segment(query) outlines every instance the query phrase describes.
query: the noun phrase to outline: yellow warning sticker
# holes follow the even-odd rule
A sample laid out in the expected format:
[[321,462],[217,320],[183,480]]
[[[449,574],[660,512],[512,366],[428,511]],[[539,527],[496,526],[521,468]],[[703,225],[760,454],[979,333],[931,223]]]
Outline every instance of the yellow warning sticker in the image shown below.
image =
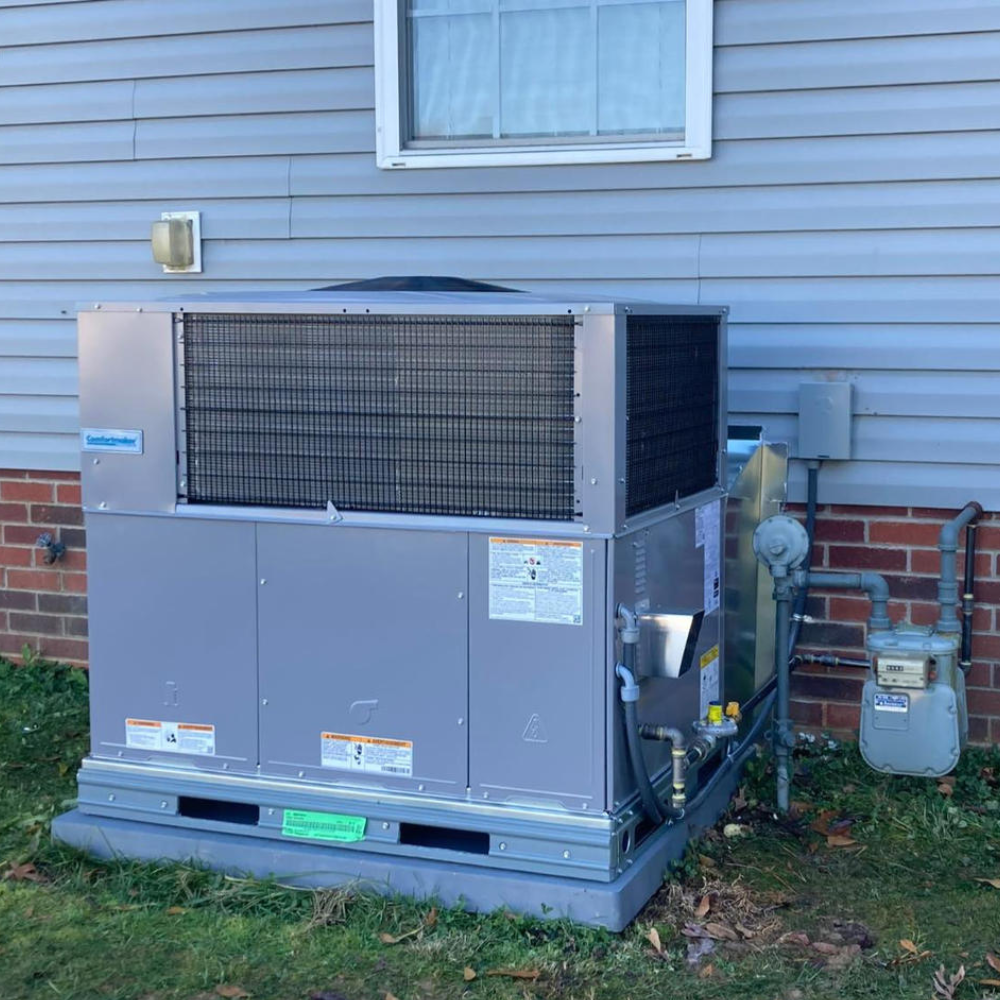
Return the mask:
[[326,732],[321,735],[321,763],[323,767],[400,777],[411,777],[413,770],[413,741]]
[[720,650],[718,645],[715,645],[701,656],[700,661],[700,667],[703,669],[707,667],[712,661],[719,658]]

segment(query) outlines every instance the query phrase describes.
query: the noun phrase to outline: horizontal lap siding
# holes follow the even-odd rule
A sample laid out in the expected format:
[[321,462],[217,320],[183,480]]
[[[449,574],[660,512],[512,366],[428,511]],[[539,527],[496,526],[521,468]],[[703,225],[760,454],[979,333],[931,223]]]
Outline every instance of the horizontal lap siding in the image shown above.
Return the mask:
[[[823,475],[827,501],[951,506],[974,494],[1000,508],[1000,476],[993,453],[1000,431],[1000,295],[1000,4],[981,0],[717,0],[715,146],[710,162],[381,172],[374,167],[371,0],[248,0],[234,5],[191,0],[0,1],[0,467],[75,468],[75,309],[81,301],[158,297],[177,291],[295,288],[386,273],[455,273],[536,290],[601,288],[611,294],[731,304],[732,401],[735,419],[759,421],[794,444],[797,385],[804,379],[847,379],[854,387],[857,462],[833,465]],[[148,225],[162,210],[202,210],[206,269],[202,276],[163,276],[148,256]]]

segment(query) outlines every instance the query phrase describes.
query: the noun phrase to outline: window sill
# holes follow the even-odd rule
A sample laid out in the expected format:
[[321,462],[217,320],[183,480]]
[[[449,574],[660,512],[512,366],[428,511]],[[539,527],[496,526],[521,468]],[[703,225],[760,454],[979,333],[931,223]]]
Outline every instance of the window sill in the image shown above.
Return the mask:
[[711,145],[699,146],[645,143],[606,144],[577,147],[551,146],[480,148],[378,150],[376,163],[380,169],[447,168],[566,165],[695,160],[710,159]]

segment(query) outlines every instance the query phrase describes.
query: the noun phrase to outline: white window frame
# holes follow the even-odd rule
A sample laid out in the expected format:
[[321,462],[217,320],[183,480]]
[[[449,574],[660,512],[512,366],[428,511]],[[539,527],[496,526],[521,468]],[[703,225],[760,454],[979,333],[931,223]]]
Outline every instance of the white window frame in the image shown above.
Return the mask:
[[433,148],[408,148],[402,134],[402,68],[405,40],[401,0],[374,0],[375,81],[376,99],[376,155],[379,169],[452,167],[552,165],[709,159],[712,145],[713,0],[686,0],[685,128],[683,140],[612,141],[546,144],[517,145],[461,146],[461,142]]

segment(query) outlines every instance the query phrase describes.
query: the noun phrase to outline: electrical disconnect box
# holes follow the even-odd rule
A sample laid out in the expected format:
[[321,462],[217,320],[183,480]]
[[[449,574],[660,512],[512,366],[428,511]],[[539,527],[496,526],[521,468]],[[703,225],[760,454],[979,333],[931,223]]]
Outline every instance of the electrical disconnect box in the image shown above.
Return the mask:
[[[718,719],[727,684],[722,633],[725,403],[725,309],[547,298],[511,292],[374,291],[363,289],[98,306],[80,316],[83,483],[90,559],[93,743],[79,776],[79,810],[56,821],[56,836],[88,849],[144,857],[196,857],[206,864],[318,884],[354,882],[481,907],[503,905],[621,928],[659,884],[665,862],[722,809],[737,772],[720,755],[736,724]],[[622,718],[626,697],[642,724],[670,732],[675,750],[689,740],[688,807],[651,823],[639,798],[645,776],[661,807],[677,780],[676,752],[655,733],[635,759]]]
[[851,458],[852,385],[848,382],[806,382],[799,385],[799,426],[798,457],[803,459],[824,460],[846,460]]

